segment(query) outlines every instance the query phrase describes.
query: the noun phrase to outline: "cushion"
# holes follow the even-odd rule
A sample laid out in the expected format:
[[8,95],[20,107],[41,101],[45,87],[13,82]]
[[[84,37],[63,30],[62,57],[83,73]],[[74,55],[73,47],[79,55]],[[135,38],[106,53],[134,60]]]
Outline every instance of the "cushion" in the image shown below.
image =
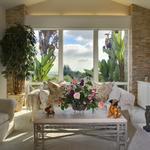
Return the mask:
[[56,92],[60,87],[60,85],[56,83],[49,81],[48,83],[48,87],[50,91],[50,94],[58,94]]
[[49,92],[48,90],[40,90],[39,96],[41,104],[40,103],[40,108],[44,110],[47,106],[48,102]]
[[109,95],[112,90],[112,83],[105,83],[101,84],[99,83],[95,83],[94,88],[96,88],[97,96],[97,97],[99,100],[103,100],[106,101],[108,99]]
[[129,92],[125,90],[120,88],[121,93],[120,102],[119,100],[119,105],[120,105],[122,110],[126,110],[124,109],[128,110],[131,109],[132,106],[134,106],[135,96],[131,93],[129,93]]
[[28,94],[31,95],[38,95],[40,91],[40,89],[36,89],[32,91]]
[[112,90],[109,95],[109,99],[115,99],[119,101],[121,96],[121,92],[120,88],[116,85],[115,84],[112,88]]
[[48,90],[48,83],[47,82],[43,82],[43,86],[42,89],[47,90]]
[[8,114],[4,113],[1,113],[0,111],[0,125],[9,120],[9,118]]
[[53,102],[57,103],[59,101],[60,97],[62,97],[63,90],[64,88],[58,84],[53,82],[48,82],[49,92],[50,92],[49,97],[49,101],[48,99],[49,102],[47,103],[52,104]]
[[117,99],[119,101],[118,105],[120,106],[122,110],[130,110],[134,104],[135,98],[135,96],[127,91],[121,88],[120,88],[116,85],[114,85],[111,92],[109,96],[109,100],[112,99]]

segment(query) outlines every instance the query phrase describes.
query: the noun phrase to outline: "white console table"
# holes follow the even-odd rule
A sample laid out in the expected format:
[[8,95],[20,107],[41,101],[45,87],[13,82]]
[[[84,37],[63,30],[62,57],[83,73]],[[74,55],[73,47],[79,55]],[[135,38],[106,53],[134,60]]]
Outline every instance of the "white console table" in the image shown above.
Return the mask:
[[146,104],[147,105],[150,105],[150,82],[138,81],[138,101],[137,101],[139,106],[140,106],[145,109]]

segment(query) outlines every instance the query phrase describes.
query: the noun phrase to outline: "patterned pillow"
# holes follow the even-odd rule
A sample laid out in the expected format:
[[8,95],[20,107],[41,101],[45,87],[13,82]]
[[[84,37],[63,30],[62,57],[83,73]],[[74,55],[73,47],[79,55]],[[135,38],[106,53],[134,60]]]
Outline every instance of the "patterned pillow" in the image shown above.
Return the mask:
[[109,83],[101,83],[103,84],[99,83],[95,83],[94,88],[96,88],[97,96],[98,99],[101,100],[106,101],[108,99],[109,95],[112,90],[112,83],[111,82]]
[[49,96],[49,104],[56,103],[58,103],[59,99],[62,95],[63,91],[61,90],[63,89],[59,84],[52,82],[49,81],[48,84],[48,88],[50,93]]

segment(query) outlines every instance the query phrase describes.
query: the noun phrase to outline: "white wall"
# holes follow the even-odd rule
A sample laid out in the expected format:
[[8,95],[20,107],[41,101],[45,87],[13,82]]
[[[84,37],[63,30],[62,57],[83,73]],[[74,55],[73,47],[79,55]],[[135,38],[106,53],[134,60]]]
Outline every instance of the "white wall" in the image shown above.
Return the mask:
[[100,28],[107,29],[120,28],[129,29],[130,27],[131,21],[131,17],[129,16],[39,16],[29,15],[31,16],[26,16],[25,20],[25,24],[30,25],[35,28],[55,28],[59,29],[64,28],[70,29],[71,28]]
[[[7,89],[6,80],[1,74],[1,72],[3,69],[2,65],[0,63],[0,98],[6,98],[7,96]],[[0,6],[0,40],[2,38],[5,28],[5,9]]]

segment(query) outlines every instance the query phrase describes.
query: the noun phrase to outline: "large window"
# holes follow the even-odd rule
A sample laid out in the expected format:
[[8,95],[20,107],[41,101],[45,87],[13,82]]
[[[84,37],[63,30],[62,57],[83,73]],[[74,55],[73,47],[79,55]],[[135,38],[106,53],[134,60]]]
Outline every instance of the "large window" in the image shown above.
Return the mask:
[[71,81],[72,79],[91,78],[97,81],[102,82],[112,81],[123,82],[127,82],[128,66],[127,58],[128,56],[128,35],[126,30],[102,30],[98,29],[90,30],[79,30],[75,29],[71,30],[62,30],[35,30],[35,34],[37,39],[37,60],[41,63],[43,57],[49,57],[49,64],[50,62],[49,68],[48,75],[44,80],[50,79],[61,80],[63,79],[67,81]]
[[64,30],[63,37],[64,41],[63,46],[63,50],[64,74],[64,78],[65,80],[78,79],[84,78],[86,77],[86,73],[93,68],[93,31],[91,30]]

